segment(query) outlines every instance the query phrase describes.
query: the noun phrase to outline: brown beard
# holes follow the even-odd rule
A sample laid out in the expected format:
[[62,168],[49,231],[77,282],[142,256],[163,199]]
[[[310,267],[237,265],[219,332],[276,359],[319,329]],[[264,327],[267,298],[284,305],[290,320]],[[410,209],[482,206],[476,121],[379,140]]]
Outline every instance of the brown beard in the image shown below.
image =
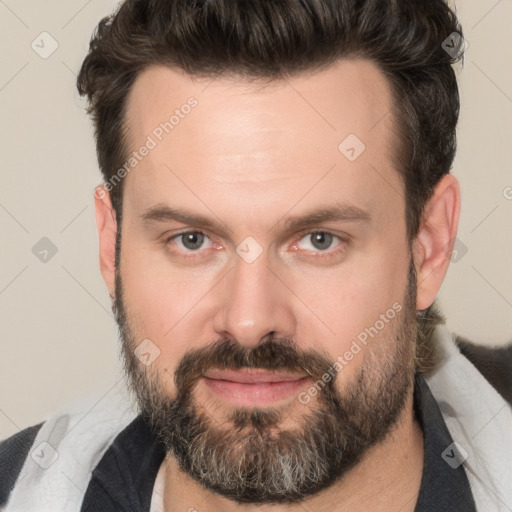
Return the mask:
[[337,375],[319,392],[315,400],[304,406],[304,413],[291,431],[278,428],[286,411],[274,408],[233,408],[226,424],[220,425],[198,408],[193,399],[194,386],[205,371],[212,367],[226,369],[259,368],[284,371],[306,371],[316,383],[327,373],[332,373],[333,363],[326,355],[316,350],[301,350],[288,338],[272,338],[254,347],[245,347],[226,339],[220,339],[201,348],[188,351],[181,360],[174,374],[176,398],[169,397],[157,374],[141,363],[133,351],[138,344],[127,316],[120,273],[116,271],[116,293],[113,308],[120,331],[124,364],[130,388],[135,394],[142,414],[147,418],[170,455],[175,457],[182,471],[207,488],[239,503],[296,503],[330,486],[358,463],[369,448],[384,440],[396,425],[403,412],[413,386],[415,369],[416,317],[416,273],[411,259],[402,310],[396,314],[394,333],[383,340],[381,336],[369,343],[362,365],[353,381],[345,384],[342,393],[336,388]]

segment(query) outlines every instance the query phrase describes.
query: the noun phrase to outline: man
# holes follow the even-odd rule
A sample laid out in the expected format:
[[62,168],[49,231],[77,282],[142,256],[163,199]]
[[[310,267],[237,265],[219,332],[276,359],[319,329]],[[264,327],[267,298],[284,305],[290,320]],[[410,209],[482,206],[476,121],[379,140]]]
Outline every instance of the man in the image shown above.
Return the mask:
[[[95,192],[101,271],[110,292],[120,332],[126,372],[139,409],[133,412],[126,399],[107,400],[85,415],[59,414],[6,440],[2,446],[5,510],[198,511],[498,511],[512,510],[512,411],[501,386],[478,371],[479,360],[464,357],[433,304],[447,271],[458,225],[460,198],[458,182],[449,172],[453,160],[459,103],[453,65],[460,56],[463,40],[454,14],[443,1],[337,0],[230,1],[126,0],[115,15],[101,21],[78,77],[78,90],[89,98],[103,183]],[[511,366],[505,362],[498,369],[504,377]],[[470,344],[461,342],[468,354],[475,354]]]

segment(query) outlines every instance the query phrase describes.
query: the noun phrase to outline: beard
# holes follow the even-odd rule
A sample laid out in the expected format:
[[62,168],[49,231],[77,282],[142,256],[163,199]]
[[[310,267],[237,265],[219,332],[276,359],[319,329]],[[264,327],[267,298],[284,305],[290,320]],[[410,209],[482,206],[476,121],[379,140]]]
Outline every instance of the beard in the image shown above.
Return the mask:
[[204,487],[238,503],[298,503],[335,483],[356,465],[370,448],[385,440],[401,418],[414,383],[417,324],[416,297],[416,272],[411,258],[407,287],[401,309],[385,331],[362,351],[363,362],[356,375],[339,390],[336,386],[338,374],[323,386],[314,399],[302,407],[292,429],[279,428],[288,409],[233,407],[222,422],[217,421],[195,402],[193,393],[196,383],[209,368],[239,370],[245,368],[260,368],[272,371],[309,373],[313,383],[322,381],[322,376],[333,373],[333,362],[328,355],[314,349],[302,350],[290,338],[271,338],[253,347],[244,347],[228,339],[220,339],[201,348],[187,351],[174,371],[175,397],[170,397],[162,382],[168,375],[143,365],[133,351],[141,340],[135,334],[123,297],[122,278],[116,266],[116,291],[113,308],[120,332],[124,365],[129,387],[135,395],[140,410],[164,445],[168,455],[175,458],[181,470]]

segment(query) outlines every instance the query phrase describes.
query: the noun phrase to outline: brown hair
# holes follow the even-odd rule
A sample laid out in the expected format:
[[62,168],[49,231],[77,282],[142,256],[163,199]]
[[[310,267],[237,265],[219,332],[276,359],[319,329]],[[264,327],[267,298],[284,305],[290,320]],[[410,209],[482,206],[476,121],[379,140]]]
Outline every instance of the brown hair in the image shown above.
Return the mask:
[[[369,59],[376,64],[389,80],[394,96],[393,116],[400,143],[395,156],[397,170],[405,181],[407,234],[410,245],[418,233],[425,207],[441,177],[450,171],[456,148],[456,128],[459,112],[459,95],[453,65],[462,53],[455,48],[462,40],[456,37],[452,42],[453,52],[444,51],[442,43],[456,31],[461,37],[462,31],[455,14],[443,0],[125,0],[115,13],[101,20],[90,42],[90,48],[79,73],[77,83],[79,93],[89,98],[88,112],[93,118],[99,165],[106,183],[127,160],[126,99],[137,76],[150,65],[174,66],[191,75],[205,77],[233,75],[249,80],[260,79],[275,80],[305,71],[318,70],[343,57],[359,57]],[[118,223],[121,219],[123,181],[110,192]]]

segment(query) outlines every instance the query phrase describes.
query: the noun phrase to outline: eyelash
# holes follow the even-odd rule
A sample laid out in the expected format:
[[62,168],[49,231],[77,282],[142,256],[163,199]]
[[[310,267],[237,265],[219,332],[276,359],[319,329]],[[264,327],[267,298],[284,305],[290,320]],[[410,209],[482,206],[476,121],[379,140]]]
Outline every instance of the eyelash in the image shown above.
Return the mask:
[[[331,257],[345,250],[350,243],[349,237],[340,236],[325,230],[317,230],[313,231],[305,231],[298,234],[298,238],[294,245],[304,238],[304,236],[308,235],[323,234],[330,235],[339,240],[340,243],[330,252],[326,251],[318,251],[314,253],[316,258],[324,258]],[[199,230],[191,230],[178,233],[166,238],[165,243],[166,247],[171,241],[187,234],[199,234],[211,240],[211,237],[203,231]],[[196,251],[186,251],[191,254],[178,253],[184,258],[195,258],[200,257],[200,250]]]

